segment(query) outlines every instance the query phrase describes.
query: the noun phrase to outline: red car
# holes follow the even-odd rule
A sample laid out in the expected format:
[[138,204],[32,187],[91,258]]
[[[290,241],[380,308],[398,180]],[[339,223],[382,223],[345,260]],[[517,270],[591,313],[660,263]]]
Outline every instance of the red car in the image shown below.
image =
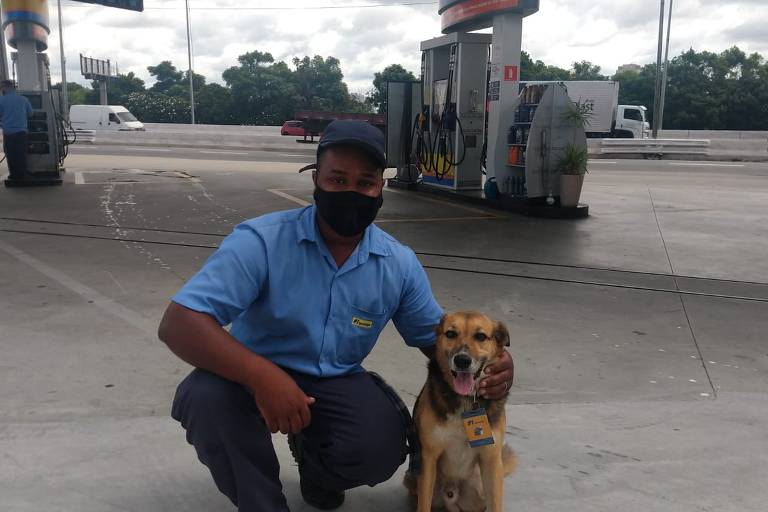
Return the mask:
[[281,135],[286,136],[286,135],[293,136],[304,136],[305,132],[303,126],[302,121],[295,120],[285,121],[282,126],[281,131]]

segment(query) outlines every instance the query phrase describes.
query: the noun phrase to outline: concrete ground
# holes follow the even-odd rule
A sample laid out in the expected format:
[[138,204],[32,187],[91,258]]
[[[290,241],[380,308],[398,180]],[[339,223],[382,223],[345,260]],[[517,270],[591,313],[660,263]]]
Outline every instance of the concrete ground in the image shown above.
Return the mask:
[[[582,198],[591,205],[592,217],[578,221],[542,220],[498,213],[387,189],[379,225],[416,250],[427,269],[436,295],[445,309],[479,309],[508,324],[518,372],[509,401],[507,441],[521,457],[518,471],[506,481],[506,511],[765,511],[768,438],[768,164],[739,164],[593,161]],[[311,199],[311,178],[295,174],[300,155],[199,155],[188,149],[158,154],[101,149],[70,155],[65,185],[60,188],[0,190],[0,511],[144,512],[178,510],[193,512],[232,510],[168,413],[175,386],[189,369],[156,340],[155,329],[167,301],[238,221],[264,213],[296,207]],[[411,404],[425,377],[424,359],[388,328],[366,365],[383,374]],[[343,511],[402,511],[408,503],[398,475],[384,485],[350,491]],[[299,497],[297,472],[281,436],[275,440],[291,510],[310,510]]]

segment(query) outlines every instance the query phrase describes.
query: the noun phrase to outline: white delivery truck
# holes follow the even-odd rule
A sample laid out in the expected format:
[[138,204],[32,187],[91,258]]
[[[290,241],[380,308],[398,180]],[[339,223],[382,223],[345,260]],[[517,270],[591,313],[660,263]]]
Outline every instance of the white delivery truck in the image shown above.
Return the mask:
[[586,127],[587,137],[592,138],[648,138],[650,134],[650,126],[647,120],[646,107],[631,105],[618,105],[620,83],[613,81],[576,81],[554,82],[538,82],[534,81],[527,84],[563,83],[566,87],[572,101],[583,104],[589,102],[592,106],[592,117]]
[[103,105],[72,105],[70,108],[70,123],[75,130],[99,130],[122,131],[145,131],[144,125],[123,106]]

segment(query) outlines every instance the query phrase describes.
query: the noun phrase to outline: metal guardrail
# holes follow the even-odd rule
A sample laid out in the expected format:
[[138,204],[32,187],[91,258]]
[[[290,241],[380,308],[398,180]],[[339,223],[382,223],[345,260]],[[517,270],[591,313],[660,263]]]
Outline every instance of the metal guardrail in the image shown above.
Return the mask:
[[93,144],[95,141],[95,130],[75,130],[76,138],[76,142],[74,143],[81,144]]
[[706,139],[603,139],[600,150],[600,154],[650,154],[654,155],[675,154],[708,155],[710,146],[710,140]]

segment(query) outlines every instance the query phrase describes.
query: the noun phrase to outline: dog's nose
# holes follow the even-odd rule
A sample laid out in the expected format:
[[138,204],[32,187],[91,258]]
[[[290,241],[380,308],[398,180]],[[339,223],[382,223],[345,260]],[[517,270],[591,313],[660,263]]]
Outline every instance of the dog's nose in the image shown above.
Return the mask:
[[465,370],[469,368],[472,363],[472,358],[465,354],[458,354],[454,356],[453,361],[457,369],[461,370]]

